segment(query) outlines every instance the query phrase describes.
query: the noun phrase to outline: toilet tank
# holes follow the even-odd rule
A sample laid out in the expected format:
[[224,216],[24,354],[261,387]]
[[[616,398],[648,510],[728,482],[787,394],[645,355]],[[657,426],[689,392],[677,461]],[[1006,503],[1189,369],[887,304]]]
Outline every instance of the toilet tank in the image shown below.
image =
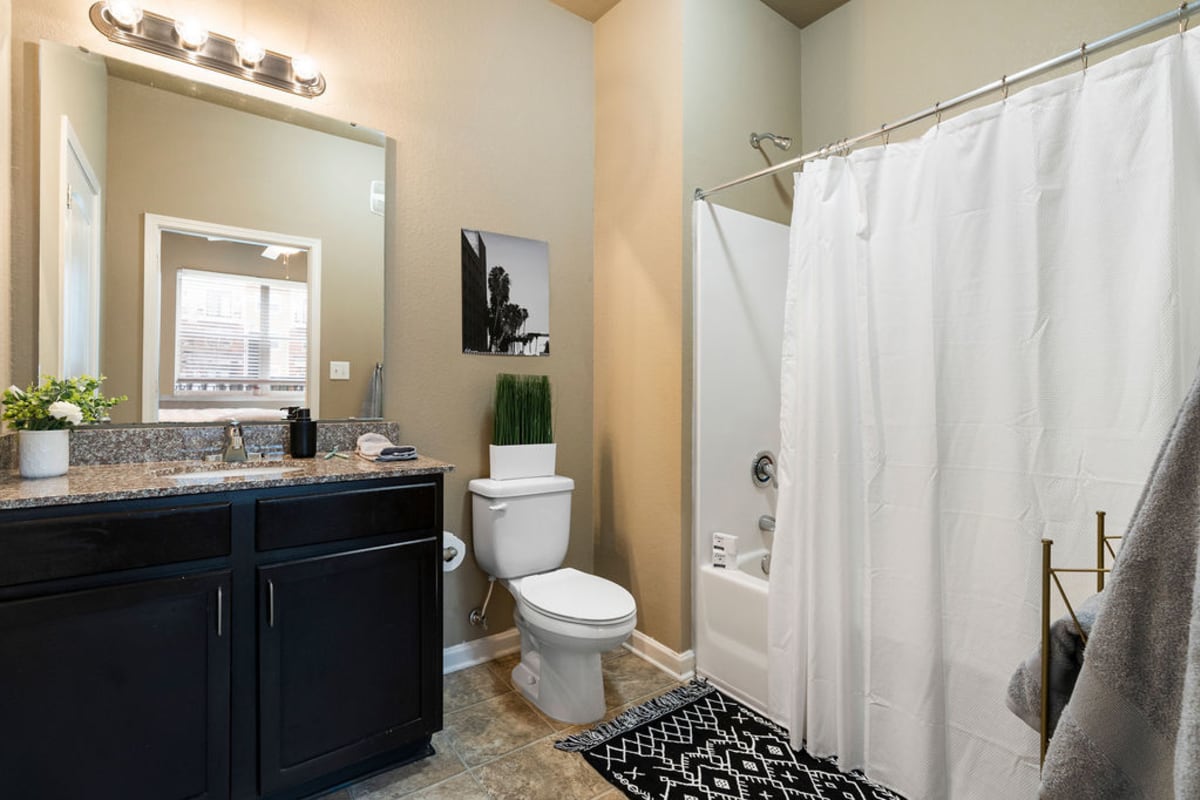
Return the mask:
[[575,481],[561,475],[534,478],[507,480],[475,479],[468,483],[472,494],[473,530],[473,547],[476,561],[485,572],[496,578],[514,578],[555,569],[564,561],[569,541],[571,494]]

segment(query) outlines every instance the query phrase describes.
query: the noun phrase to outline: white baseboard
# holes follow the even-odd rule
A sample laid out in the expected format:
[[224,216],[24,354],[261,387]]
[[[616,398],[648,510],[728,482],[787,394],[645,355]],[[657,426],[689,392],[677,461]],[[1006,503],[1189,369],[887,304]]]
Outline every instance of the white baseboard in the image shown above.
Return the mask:
[[690,679],[695,674],[695,658],[694,651],[690,649],[682,653],[677,652],[636,629],[630,638],[623,646],[636,655],[648,661],[681,681]]
[[443,649],[443,673],[447,674],[471,667],[519,651],[520,647],[519,633],[515,626],[499,633],[451,646]]
[[[443,649],[443,674],[455,672],[520,651],[519,632],[514,626],[500,633],[451,646]],[[632,653],[648,661],[679,680],[688,680],[695,675],[695,658],[693,650],[678,653],[636,629],[623,646]]]

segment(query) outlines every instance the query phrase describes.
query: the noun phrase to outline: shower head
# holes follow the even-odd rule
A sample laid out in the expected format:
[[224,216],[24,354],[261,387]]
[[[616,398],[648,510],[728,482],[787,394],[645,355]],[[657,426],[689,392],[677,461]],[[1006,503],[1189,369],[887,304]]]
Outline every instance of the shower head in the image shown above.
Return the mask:
[[792,143],[792,138],[767,132],[762,133],[751,133],[750,138],[751,147],[762,150],[761,143],[764,140],[769,140],[778,148],[782,150],[788,150]]

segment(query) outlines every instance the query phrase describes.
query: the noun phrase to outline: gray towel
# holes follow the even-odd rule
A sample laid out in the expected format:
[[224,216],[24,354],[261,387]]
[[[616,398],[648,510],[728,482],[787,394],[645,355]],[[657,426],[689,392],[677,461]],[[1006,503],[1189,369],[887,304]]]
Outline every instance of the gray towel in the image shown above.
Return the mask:
[[1132,519],[1106,591],[1107,599],[1088,640],[1087,655],[1072,697],[1063,712],[1050,746],[1042,776],[1041,797],[1047,800],[1119,800],[1200,797],[1200,607],[1196,565],[1200,526],[1200,383],[1193,385],[1159,454]]
[[[1050,630],[1050,685],[1048,717],[1049,732],[1053,734],[1060,714],[1071,696],[1084,660],[1084,642],[1069,613],[1053,623]],[[1008,708],[1034,730],[1040,731],[1041,701],[1041,648],[1039,647],[1016,669],[1010,681],[1006,700]],[[1090,636],[1096,615],[1103,604],[1105,594],[1094,594],[1074,609],[1084,636]]]

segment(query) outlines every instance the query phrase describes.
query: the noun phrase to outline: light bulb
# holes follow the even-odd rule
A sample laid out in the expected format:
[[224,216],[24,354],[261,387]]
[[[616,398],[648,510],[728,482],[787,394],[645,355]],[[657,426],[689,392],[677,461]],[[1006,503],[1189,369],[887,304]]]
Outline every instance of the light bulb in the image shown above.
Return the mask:
[[317,63],[311,56],[305,55],[299,55],[292,58],[292,71],[296,80],[302,83],[311,83],[315,81],[319,75],[319,71]]
[[235,48],[241,61],[245,66],[254,67],[261,63],[265,57],[266,53],[265,49],[261,43],[255,38],[251,36],[244,36],[236,41]]
[[208,38],[208,31],[195,20],[190,18],[177,20],[174,27],[181,44],[186,48],[193,50],[198,50],[204,45]]
[[127,30],[131,30],[139,24],[143,17],[143,12],[140,6],[132,0],[106,0],[105,9],[109,17],[120,27]]

